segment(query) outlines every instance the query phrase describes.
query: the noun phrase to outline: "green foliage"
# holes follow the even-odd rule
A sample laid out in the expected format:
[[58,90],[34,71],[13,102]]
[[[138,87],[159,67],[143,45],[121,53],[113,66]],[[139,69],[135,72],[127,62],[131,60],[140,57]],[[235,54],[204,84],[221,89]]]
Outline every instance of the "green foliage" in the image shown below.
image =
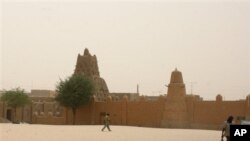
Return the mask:
[[90,98],[93,94],[94,90],[94,86],[91,80],[86,77],[87,76],[81,75],[73,75],[64,80],[60,80],[59,84],[56,87],[56,91],[58,95],[56,96],[56,100],[62,105],[66,107],[72,108],[74,110],[78,108],[83,105],[87,104],[90,100]]
[[8,106],[13,107],[11,108],[15,108],[25,106],[25,105],[30,103],[31,101],[27,94],[25,93],[24,89],[16,88],[8,91],[5,91],[1,97],[1,100],[7,102]]

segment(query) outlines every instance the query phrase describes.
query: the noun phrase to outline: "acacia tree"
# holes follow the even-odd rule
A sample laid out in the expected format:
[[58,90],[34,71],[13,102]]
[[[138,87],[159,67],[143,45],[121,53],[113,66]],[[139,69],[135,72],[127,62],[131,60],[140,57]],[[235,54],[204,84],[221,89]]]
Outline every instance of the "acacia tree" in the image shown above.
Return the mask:
[[57,95],[55,99],[62,105],[66,107],[71,108],[73,113],[73,124],[75,124],[76,111],[79,107],[84,105],[88,103],[89,102],[91,97],[93,94],[94,90],[94,86],[91,80],[85,76],[81,74],[76,74],[69,77],[64,80],[59,80],[61,81],[57,84],[56,89]]
[[14,109],[14,122],[16,122],[16,110],[18,107],[22,107],[25,106],[25,105],[30,103],[31,101],[27,94],[26,94],[24,89],[18,88],[14,88],[16,89],[12,89],[8,91],[5,91],[1,97],[1,100],[7,103],[7,105]]

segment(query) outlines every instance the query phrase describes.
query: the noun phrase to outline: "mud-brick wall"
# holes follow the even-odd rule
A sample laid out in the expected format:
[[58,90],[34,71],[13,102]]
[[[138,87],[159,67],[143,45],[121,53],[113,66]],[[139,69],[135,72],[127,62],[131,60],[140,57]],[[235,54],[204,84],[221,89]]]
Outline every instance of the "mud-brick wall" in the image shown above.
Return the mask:
[[[91,124],[91,104],[89,104],[84,106],[83,106],[77,109],[76,111],[75,124],[80,125],[86,125]],[[69,108],[68,108],[65,110],[66,114],[66,123],[69,124],[73,124],[73,113],[71,109]]]
[[248,97],[247,95],[246,102],[246,119],[249,120],[250,120],[250,94]]
[[92,118],[94,124],[103,124],[103,118],[106,112],[110,114],[111,124],[114,125],[122,125],[141,126],[156,127],[160,127],[161,120],[164,107],[164,102],[163,100],[151,101],[142,100],[138,101],[130,102],[128,100],[124,99],[121,101],[116,101],[98,102],[94,102],[92,105],[92,111],[90,111],[90,115],[92,115],[91,120]]
[[66,122],[65,117],[56,117],[51,115],[48,115],[44,116],[34,116],[33,119],[33,123],[43,124],[56,125],[62,125],[66,124]]
[[121,101],[117,102],[113,102],[109,101],[110,102],[96,102],[94,106],[95,106],[94,111],[94,115],[91,117],[94,118],[95,124],[103,124],[103,120],[105,113],[109,113],[110,114],[111,124],[114,125],[122,125],[122,116],[124,112],[123,109],[123,102]]
[[127,123],[128,125],[137,126],[157,127],[158,127],[162,126],[161,125],[162,116],[164,108],[164,102],[159,100],[160,101],[144,101],[132,102],[128,102],[127,107]]
[[246,110],[245,101],[200,101],[198,102],[194,102],[193,107],[194,108],[193,112],[193,121],[191,124],[191,128],[195,128],[212,129],[220,129],[223,124],[223,123],[227,118],[229,115],[233,115],[234,117],[241,116],[245,116]]
[[[82,125],[88,125],[99,124],[103,124],[103,119],[104,113],[110,113],[110,116],[112,120],[112,124],[117,124],[117,120],[118,122],[120,118],[119,116],[120,114],[118,113],[122,110],[119,109],[120,106],[119,102],[98,102],[94,101],[86,105],[81,107],[77,109],[76,114],[75,120],[75,124]],[[72,109],[68,108],[65,110],[66,116],[66,123],[69,124],[73,124],[73,116]]]

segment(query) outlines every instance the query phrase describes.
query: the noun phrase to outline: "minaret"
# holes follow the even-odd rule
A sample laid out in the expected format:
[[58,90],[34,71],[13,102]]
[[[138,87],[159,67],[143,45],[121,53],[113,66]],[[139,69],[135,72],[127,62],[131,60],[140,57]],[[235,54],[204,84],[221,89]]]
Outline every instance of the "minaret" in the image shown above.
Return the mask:
[[92,77],[93,76],[100,77],[97,61],[97,59],[95,55],[92,56],[87,48],[86,48],[83,55],[78,54],[77,61],[75,69],[74,74],[84,74],[84,75]]
[[182,73],[176,69],[172,72],[171,76],[170,83],[168,86],[168,91],[165,106],[163,115],[162,120],[162,127],[177,128],[187,128],[188,126],[187,112],[187,108],[185,98],[186,92],[185,85],[183,82]]
[[137,84],[137,94],[139,94],[139,84]]
[[88,77],[92,80],[95,86],[95,93],[96,99],[100,101],[104,101],[109,93],[109,91],[106,83],[104,79],[100,77],[100,76],[97,59],[96,55],[91,55],[91,54],[87,48],[84,51],[83,55],[78,54],[77,61],[75,69],[74,74],[83,74]]
[[177,70],[177,68],[172,72],[171,76],[170,83],[168,86],[168,90],[167,97],[169,99],[177,99],[183,97],[185,97],[186,93],[185,84],[184,85],[183,80],[182,74],[181,72]]

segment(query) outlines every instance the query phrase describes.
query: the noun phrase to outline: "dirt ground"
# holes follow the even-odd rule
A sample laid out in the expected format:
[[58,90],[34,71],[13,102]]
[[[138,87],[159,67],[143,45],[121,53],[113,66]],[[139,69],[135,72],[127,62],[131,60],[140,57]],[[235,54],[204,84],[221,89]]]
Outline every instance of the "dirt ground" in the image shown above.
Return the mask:
[[220,131],[206,130],[177,129],[155,128],[136,127],[128,126],[111,126],[111,133],[107,129],[103,132],[101,131],[102,125],[91,125],[93,126],[85,125],[78,125],[74,126],[68,125],[42,125],[22,124],[18,124],[0,123],[0,141],[220,141],[221,133]]

